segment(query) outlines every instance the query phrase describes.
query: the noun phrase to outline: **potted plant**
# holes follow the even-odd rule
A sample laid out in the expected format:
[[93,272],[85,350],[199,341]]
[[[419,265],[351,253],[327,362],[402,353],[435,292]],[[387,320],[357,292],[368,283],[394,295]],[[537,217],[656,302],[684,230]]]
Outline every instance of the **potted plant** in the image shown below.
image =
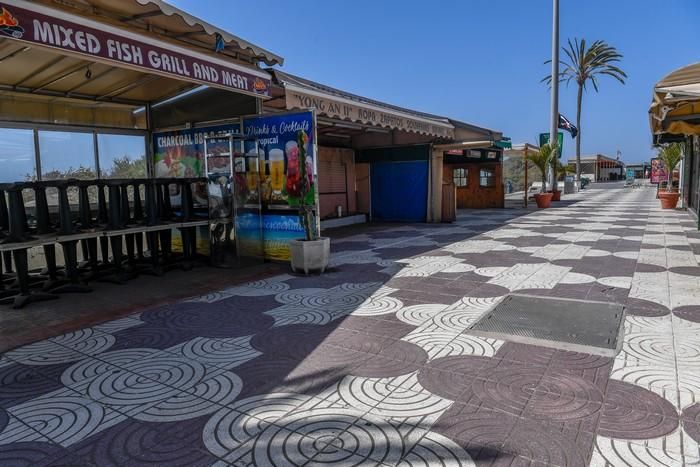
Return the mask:
[[662,209],[676,209],[680,194],[673,186],[673,172],[676,167],[683,157],[683,145],[680,143],[670,143],[660,148],[658,157],[663,163],[668,175],[667,183],[665,191],[659,191],[657,196],[660,200]]
[[312,161],[307,159],[308,136],[305,131],[301,130],[297,133],[297,153],[292,155],[288,163],[288,170],[287,191],[298,195],[299,202],[298,206],[299,220],[306,236],[302,239],[290,240],[291,269],[296,272],[302,271],[307,274],[312,271],[323,273],[329,264],[330,254],[330,237],[319,237],[318,232],[317,217],[315,211],[315,202],[312,189],[314,181]]
[[[561,163],[561,161],[556,157],[552,157],[552,167],[556,181],[561,176],[565,183],[565,179],[567,172],[567,166]],[[550,192],[552,193],[552,201],[560,201],[562,191],[558,189],[558,183],[555,190],[555,186]]]
[[528,159],[538,168],[542,176],[541,192],[534,195],[536,203],[539,208],[546,208],[550,207],[553,195],[553,193],[546,191],[546,183],[547,173],[553,157],[556,157],[556,143],[552,144],[547,143],[540,147],[539,151],[528,154]]

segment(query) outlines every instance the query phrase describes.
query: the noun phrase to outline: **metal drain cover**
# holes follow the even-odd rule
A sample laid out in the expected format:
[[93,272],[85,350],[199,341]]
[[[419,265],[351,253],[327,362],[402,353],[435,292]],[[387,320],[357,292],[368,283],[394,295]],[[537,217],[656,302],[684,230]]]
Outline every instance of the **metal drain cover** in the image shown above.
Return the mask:
[[613,303],[551,298],[515,294],[507,296],[489,312],[485,314],[464,333],[528,344],[613,357],[619,352],[622,344],[624,309],[623,305]]

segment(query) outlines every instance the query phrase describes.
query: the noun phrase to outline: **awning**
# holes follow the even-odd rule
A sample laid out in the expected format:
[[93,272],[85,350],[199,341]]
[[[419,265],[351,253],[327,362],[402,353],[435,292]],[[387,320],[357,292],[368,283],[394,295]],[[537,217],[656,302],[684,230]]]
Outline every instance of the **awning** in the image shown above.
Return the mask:
[[652,104],[649,111],[650,117],[650,125],[652,132],[657,138],[665,134],[700,135],[700,62],[679,69],[671,73],[657,83],[654,89]]
[[[83,0],[58,8],[56,3],[46,0],[35,2],[20,0],[1,0],[0,41],[0,91],[138,105],[162,100],[202,84],[209,86],[261,97],[269,96],[270,76],[255,65],[258,59],[269,63],[280,63],[282,59],[220,30],[161,1],[149,0]],[[220,53],[213,52],[216,33],[223,37],[227,47]]]
[[446,139],[454,139],[454,127],[447,118],[406,109],[338,90],[312,81],[275,70],[270,70],[274,78],[275,83],[284,88],[284,105],[287,110],[298,109],[315,108],[319,116],[381,128],[404,131],[433,136]]
[[539,151],[540,148],[538,146],[527,143],[521,143],[519,144],[513,144],[511,148],[504,150],[504,157],[519,158],[525,157],[530,154],[533,154]]

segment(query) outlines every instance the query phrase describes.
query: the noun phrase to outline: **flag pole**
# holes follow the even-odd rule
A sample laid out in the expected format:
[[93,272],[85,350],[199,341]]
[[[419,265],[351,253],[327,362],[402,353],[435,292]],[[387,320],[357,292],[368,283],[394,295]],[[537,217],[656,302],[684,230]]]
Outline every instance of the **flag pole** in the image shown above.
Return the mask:
[[[552,32],[551,85],[551,111],[550,144],[558,143],[558,124],[559,116],[558,105],[559,83],[559,0],[553,0]],[[557,186],[556,175],[553,169],[550,169],[551,182],[552,190],[557,190]]]

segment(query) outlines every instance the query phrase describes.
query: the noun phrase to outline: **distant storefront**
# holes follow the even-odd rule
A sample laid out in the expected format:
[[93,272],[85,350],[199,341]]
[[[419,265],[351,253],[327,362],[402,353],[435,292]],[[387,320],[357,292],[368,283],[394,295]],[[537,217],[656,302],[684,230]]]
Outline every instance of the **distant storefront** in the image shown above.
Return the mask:
[[678,69],[668,74],[655,85],[649,112],[649,121],[654,144],[663,144],[673,142],[679,142],[685,144],[684,159],[679,166],[679,184],[681,195],[681,204],[697,217],[700,207],[700,64],[695,63]]
[[[335,218],[349,214],[365,214],[371,221],[438,222],[443,221],[444,183],[453,179],[452,162],[474,163],[467,157],[450,162],[445,159],[448,145],[470,144],[475,150],[491,150],[494,142],[501,138],[501,133],[439,116],[413,111],[348,93],[312,81],[275,70],[270,70],[273,76],[272,99],[265,103],[265,111],[286,111],[295,109],[314,108],[318,114],[319,174],[320,213],[323,218]],[[502,206],[502,190],[501,175],[497,167],[501,159],[496,158],[490,162],[483,161],[484,180],[488,180],[486,190],[501,194],[501,202],[475,203],[483,207]],[[471,193],[467,198],[479,198],[481,193]]]
[[[602,182],[624,180],[626,176],[624,163],[618,159],[600,154],[581,156],[581,167],[580,172],[582,177],[587,177],[593,182]],[[576,158],[568,158],[568,166],[576,167]]]

